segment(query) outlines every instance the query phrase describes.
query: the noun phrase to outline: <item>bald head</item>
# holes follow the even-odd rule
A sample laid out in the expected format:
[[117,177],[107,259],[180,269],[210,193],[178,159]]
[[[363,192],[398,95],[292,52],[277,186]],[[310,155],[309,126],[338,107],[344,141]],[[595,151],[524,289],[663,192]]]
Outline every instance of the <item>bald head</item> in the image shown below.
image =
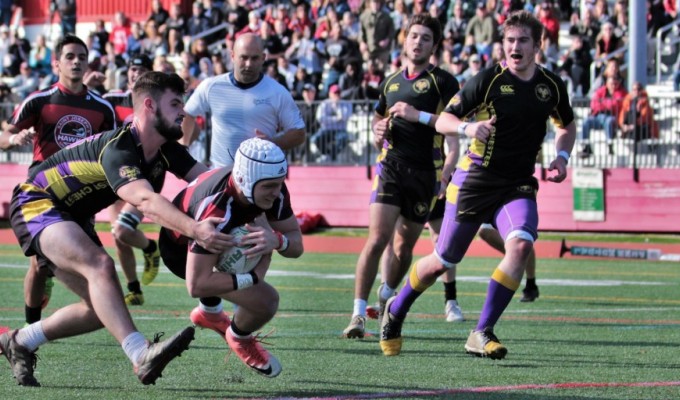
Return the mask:
[[237,81],[243,84],[247,84],[257,81],[260,77],[265,59],[264,46],[260,37],[251,33],[247,33],[239,36],[236,40],[233,47],[232,57],[234,66],[234,76]]

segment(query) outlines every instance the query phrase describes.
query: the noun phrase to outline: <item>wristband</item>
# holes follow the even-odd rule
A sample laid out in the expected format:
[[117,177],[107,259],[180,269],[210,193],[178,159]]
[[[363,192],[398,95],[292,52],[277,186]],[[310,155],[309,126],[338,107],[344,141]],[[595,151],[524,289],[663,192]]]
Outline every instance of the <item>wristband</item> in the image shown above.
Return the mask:
[[252,271],[248,273],[238,274],[232,274],[233,283],[234,287],[234,290],[238,290],[247,288],[252,286],[258,283],[258,279],[256,274]]
[[457,130],[458,134],[463,135],[465,135],[465,131],[466,127],[470,124],[467,122],[462,122],[462,123],[458,125]]
[[566,151],[564,150],[560,150],[557,154],[558,157],[560,157],[564,158],[566,162],[568,162],[570,158],[570,154]]
[[8,139],[10,145],[12,146],[16,146],[15,139],[17,136],[17,134],[12,134],[11,136],[10,134],[9,141]]
[[432,117],[432,114],[422,111],[419,112],[418,122],[421,124],[425,125],[429,125],[430,122]]
[[276,249],[277,251],[282,252],[287,250],[289,246],[289,241],[287,237],[280,232],[276,231],[273,232],[277,235],[279,245]]

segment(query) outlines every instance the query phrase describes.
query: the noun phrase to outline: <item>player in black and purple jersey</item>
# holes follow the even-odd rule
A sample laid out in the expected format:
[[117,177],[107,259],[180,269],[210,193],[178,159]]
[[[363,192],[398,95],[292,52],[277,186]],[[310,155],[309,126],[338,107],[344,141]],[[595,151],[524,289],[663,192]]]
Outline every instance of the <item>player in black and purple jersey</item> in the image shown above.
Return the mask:
[[[380,345],[385,355],[398,355],[402,346],[401,326],[412,304],[440,275],[460,262],[482,223],[491,223],[505,240],[505,255],[491,277],[484,306],[476,327],[471,333],[465,346],[467,353],[498,359],[504,358],[508,351],[494,334],[494,326],[519,287],[530,252],[538,235],[538,216],[536,198],[538,183],[534,176],[536,158],[546,134],[546,120],[551,117],[556,128],[556,157],[548,168],[556,173],[547,180],[560,183],[567,177],[566,165],[575,140],[574,116],[564,83],[559,76],[537,65],[534,57],[539,50],[543,27],[533,15],[525,11],[512,13],[505,22],[503,42],[506,60],[475,75],[449,103],[436,124],[437,131],[446,135],[465,135],[472,140],[447,189],[447,201],[443,223],[434,254],[416,261],[400,293],[388,301],[382,322]],[[474,117],[477,122],[462,122]]]
[[36,349],[47,342],[94,331],[105,327],[120,344],[133,366],[136,374],[143,384],[153,384],[168,363],[186,349],[195,331],[189,326],[164,342],[150,342],[136,329],[125,303],[113,260],[102,246],[95,232],[93,216],[120,198],[157,223],[193,238],[204,248],[218,254],[234,244],[230,236],[217,232],[216,227],[223,219],[209,218],[199,222],[185,215],[159,193],[167,170],[190,182],[208,168],[195,161],[177,141],[182,135],[184,80],[175,74],[149,72],[139,78],[133,90],[134,118],[132,124],[87,138],[56,153],[30,171],[29,179],[15,187],[10,206],[10,215],[12,227],[25,254],[38,257],[40,264],[48,267],[59,281],[80,297],[79,301],[57,310],[51,315],[26,327],[0,335],[0,351],[6,355],[18,384],[28,386],[40,386],[33,374]]
[[443,163],[442,144],[445,138],[434,130],[434,126],[439,114],[451,98],[459,89],[458,81],[450,74],[430,64],[430,57],[436,50],[441,38],[441,26],[437,20],[426,14],[420,14],[412,17],[407,28],[407,37],[404,45],[405,67],[383,81],[372,124],[375,145],[383,150],[378,161],[370,199],[369,234],[356,266],[353,311],[349,325],[343,332],[343,336],[349,338],[364,338],[368,296],[376,276],[380,258],[389,241],[393,240],[394,262],[388,267],[379,290],[379,301],[383,302],[390,297],[408,269],[411,262],[413,249],[438,195]]
[[[57,83],[46,89],[32,93],[17,107],[7,128],[0,136],[0,147],[7,148],[12,146],[33,143],[33,156],[32,169],[57,151],[93,134],[116,128],[114,111],[110,104],[95,92],[87,89],[82,80],[87,69],[88,50],[84,42],[76,36],[66,35],[55,46],[55,62],[59,72],[59,79]],[[41,319],[41,308],[46,306],[50,298],[53,282],[46,269],[38,269],[36,261],[32,256],[24,281],[25,316],[27,325]]]

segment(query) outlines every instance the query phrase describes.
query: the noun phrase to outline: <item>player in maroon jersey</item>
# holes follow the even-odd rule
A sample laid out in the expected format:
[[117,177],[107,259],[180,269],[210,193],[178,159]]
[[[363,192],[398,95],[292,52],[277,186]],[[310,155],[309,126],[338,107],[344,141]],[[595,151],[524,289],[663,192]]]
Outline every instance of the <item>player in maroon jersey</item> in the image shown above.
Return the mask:
[[[75,35],[66,35],[55,45],[55,58],[53,62],[59,70],[59,79],[57,83],[46,89],[32,93],[19,105],[6,129],[0,135],[0,148],[7,149],[19,145],[33,144],[33,160],[31,168],[41,163],[48,157],[63,148],[93,134],[115,128],[116,124],[113,107],[99,95],[86,87],[83,82],[84,75],[87,70],[88,50],[86,44]],[[53,283],[48,277],[49,271],[45,268],[38,269],[35,257],[31,257],[31,264],[24,281],[25,313],[27,323],[37,322],[41,317],[41,310],[47,304]]]

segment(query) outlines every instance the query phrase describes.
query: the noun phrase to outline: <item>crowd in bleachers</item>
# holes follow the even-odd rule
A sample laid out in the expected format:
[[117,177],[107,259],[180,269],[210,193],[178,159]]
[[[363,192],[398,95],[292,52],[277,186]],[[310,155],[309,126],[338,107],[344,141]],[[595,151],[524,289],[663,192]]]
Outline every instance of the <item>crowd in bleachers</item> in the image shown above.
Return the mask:
[[[454,75],[462,84],[481,69],[503,59],[503,51],[500,42],[500,27],[509,13],[515,10],[526,9],[535,13],[546,28],[537,62],[545,67],[561,74],[573,95],[590,95],[605,82],[606,77],[591,77],[591,62],[596,61],[598,75],[605,71],[603,59],[614,53],[620,64],[625,62],[625,54],[615,52],[628,42],[628,0],[488,0],[484,1],[470,0],[230,0],[222,1],[204,0],[193,2],[190,15],[183,15],[180,3],[173,3],[166,11],[159,0],[150,0],[147,18],[132,20],[122,12],[117,12],[108,23],[99,20],[86,39],[90,51],[89,72],[86,77],[87,86],[102,93],[125,88],[126,60],[138,53],[147,54],[154,60],[154,70],[178,72],[192,89],[204,78],[229,71],[231,67],[230,49],[236,37],[248,31],[262,36],[268,58],[265,71],[289,89],[296,100],[302,101],[304,88],[311,84],[316,90],[318,100],[327,98],[331,85],[337,85],[343,100],[377,99],[381,79],[400,67],[400,51],[408,18],[415,13],[430,13],[441,21],[444,33],[443,41],[433,62]],[[32,91],[53,84],[56,79],[50,65],[51,49],[41,34],[32,43],[4,23],[0,28],[0,71],[5,79],[0,94],[5,101],[19,101]],[[658,29],[677,17],[676,0],[647,0],[648,36],[653,37]],[[560,28],[569,25],[570,47],[560,47]]]

